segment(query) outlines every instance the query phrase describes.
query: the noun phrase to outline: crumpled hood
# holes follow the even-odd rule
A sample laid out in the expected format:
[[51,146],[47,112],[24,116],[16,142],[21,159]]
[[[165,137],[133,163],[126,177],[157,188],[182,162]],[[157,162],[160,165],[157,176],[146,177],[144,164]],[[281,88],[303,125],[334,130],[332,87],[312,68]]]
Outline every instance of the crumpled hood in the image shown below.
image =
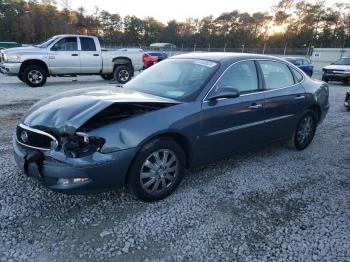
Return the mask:
[[42,100],[35,104],[23,118],[23,123],[28,126],[58,133],[74,134],[78,128],[91,118],[109,106],[116,103],[136,103],[140,102],[155,103],[171,103],[169,104],[180,103],[177,101],[144,93],[128,89],[111,86],[107,87],[79,89],[62,93],[58,95],[52,96]]
[[327,66],[326,66],[322,69],[335,70],[341,70],[350,71],[350,65],[329,65]]

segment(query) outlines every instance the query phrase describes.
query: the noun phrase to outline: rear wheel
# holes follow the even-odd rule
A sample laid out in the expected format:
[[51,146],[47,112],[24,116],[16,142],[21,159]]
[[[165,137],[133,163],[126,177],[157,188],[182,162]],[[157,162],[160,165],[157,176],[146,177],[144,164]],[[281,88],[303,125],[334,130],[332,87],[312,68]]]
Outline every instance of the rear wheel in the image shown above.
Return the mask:
[[292,146],[298,150],[302,150],[308,147],[309,145],[312,141],[316,132],[317,120],[313,112],[312,111],[308,111],[299,121],[297,125],[291,142],[292,142]]
[[150,61],[149,63],[148,61],[147,68],[151,67],[154,63]]
[[124,84],[128,82],[131,79],[132,75],[132,71],[128,66],[122,65],[120,65],[116,67],[114,71],[114,79],[120,83],[120,84]]
[[155,139],[147,144],[139,151],[134,160],[129,171],[127,185],[129,189],[135,196],[144,201],[149,202],[161,200],[171,194],[176,188],[180,182],[185,171],[185,155],[182,149],[175,141],[168,139]]
[[47,74],[45,69],[38,65],[30,65],[24,69],[23,73],[23,77],[24,81],[28,86],[33,87],[39,87],[43,86],[46,82],[47,78]]

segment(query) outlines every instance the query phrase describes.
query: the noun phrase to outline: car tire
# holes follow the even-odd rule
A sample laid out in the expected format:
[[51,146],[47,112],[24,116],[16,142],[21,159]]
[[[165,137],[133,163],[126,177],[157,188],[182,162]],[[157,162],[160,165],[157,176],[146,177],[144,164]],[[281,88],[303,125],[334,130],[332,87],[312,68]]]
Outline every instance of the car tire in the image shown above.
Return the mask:
[[107,81],[109,81],[113,79],[114,77],[114,75],[112,74],[101,74],[101,78]]
[[313,139],[316,132],[317,124],[317,118],[314,113],[313,111],[307,111],[299,120],[297,125],[293,134],[293,136],[289,144],[290,147],[297,150],[303,150],[309,146]]
[[25,82],[23,73],[19,73],[17,76],[20,81]]
[[23,73],[23,77],[24,81],[28,86],[33,87],[39,87],[43,86],[46,82],[47,78],[47,74],[45,69],[42,67],[38,65],[30,65],[24,69]]
[[150,62],[152,61],[148,62],[147,67],[148,68],[152,66],[153,64],[154,66],[154,62]]
[[182,178],[185,172],[185,153],[179,144],[170,139],[154,139],[142,147],[135,157],[128,172],[127,186],[130,192],[134,194],[139,199],[146,202],[154,202],[165,198],[171,194],[176,189]]
[[123,65],[119,65],[118,67],[117,65],[114,71],[114,80],[115,80],[121,84],[125,84],[126,83],[131,79],[132,75],[132,70],[127,66]]

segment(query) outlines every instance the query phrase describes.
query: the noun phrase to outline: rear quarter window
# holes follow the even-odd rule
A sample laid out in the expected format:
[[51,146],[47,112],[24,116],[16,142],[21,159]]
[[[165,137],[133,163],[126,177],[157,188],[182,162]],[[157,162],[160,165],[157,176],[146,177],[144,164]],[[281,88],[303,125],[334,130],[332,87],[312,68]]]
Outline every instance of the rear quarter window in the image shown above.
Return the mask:
[[295,77],[296,83],[298,83],[302,81],[304,77],[303,76],[299,71],[294,68],[290,67],[292,68],[290,68],[293,73],[294,77]]

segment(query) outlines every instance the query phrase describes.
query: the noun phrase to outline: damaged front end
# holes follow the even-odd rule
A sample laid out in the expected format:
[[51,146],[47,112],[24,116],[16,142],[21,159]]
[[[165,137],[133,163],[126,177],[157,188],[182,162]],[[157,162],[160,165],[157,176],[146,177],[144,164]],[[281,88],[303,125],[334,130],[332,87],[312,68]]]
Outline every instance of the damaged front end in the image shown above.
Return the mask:
[[[54,190],[73,193],[77,190],[97,191],[101,188],[105,189],[109,187],[116,188],[124,186],[125,179],[129,165],[136,152],[136,148],[125,148],[121,150],[102,150],[105,146],[109,148],[103,132],[105,126],[110,126],[116,123],[122,124],[123,121],[176,104],[168,102],[164,103],[158,102],[145,102],[111,103],[107,106],[101,106],[99,110],[92,114],[90,109],[86,109],[86,116],[83,112],[75,111],[80,115],[79,124],[72,123],[72,119],[77,119],[76,115],[68,118],[64,115],[59,115],[67,110],[59,107],[54,111],[40,111],[44,114],[49,114],[50,118],[35,112],[37,118],[33,118],[30,113],[18,126],[13,141],[15,159],[18,165],[26,175],[40,178],[46,186]],[[38,124],[34,127],[28,125],[30,118]],[[116,140],[118,130],[114,130]],[[100,131],[94,133],[95,129]],[[100,105],[101,101],[96,103]]]

